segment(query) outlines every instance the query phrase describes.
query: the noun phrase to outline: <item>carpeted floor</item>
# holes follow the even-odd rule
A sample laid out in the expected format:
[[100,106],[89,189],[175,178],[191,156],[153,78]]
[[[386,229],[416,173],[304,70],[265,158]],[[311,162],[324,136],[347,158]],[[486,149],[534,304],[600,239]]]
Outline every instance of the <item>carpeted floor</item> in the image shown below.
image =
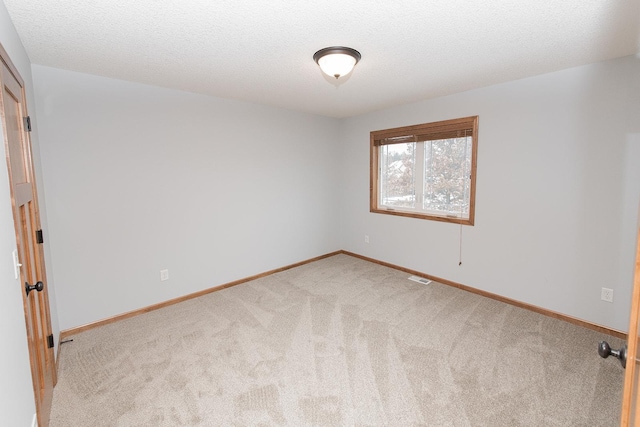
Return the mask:
[[145,426],[600,426],[618,426],[623,372],[617,361],[597,356],[597,341],[606,338],[615,349],[623,343],[618,339],[434,282],[426,285],[407,280],[408,274],[345,255],[332,257],[73,336],[74,341],[61,346],[59,381],[54,391],[51,427]]

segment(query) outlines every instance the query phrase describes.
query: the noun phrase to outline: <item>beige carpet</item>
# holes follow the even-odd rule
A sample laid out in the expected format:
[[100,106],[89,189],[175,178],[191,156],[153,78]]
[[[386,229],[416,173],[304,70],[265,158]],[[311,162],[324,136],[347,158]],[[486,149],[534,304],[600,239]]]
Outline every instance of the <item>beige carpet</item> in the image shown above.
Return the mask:
[[621,340],[437,283],[426,285],[407,280],[408,274],[343,255],[339,255],[74,336],[74,341],[61,346],[59,384],[55,387],[51,427],[154,426],[618,426],[623,371],[616,360],[602,360],[597,354],[597,342],[605,338],[617,349]]

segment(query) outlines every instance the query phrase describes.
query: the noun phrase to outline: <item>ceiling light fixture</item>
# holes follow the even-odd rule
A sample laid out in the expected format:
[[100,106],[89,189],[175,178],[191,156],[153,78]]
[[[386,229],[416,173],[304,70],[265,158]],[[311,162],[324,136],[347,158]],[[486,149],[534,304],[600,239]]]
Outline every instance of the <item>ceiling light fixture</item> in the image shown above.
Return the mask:
[[319,66],[324,73],[337,79],[350,73],[361,58],[361,54],[354,49],[346,47],[335,46],[321,49],[313,55],[313,59]]

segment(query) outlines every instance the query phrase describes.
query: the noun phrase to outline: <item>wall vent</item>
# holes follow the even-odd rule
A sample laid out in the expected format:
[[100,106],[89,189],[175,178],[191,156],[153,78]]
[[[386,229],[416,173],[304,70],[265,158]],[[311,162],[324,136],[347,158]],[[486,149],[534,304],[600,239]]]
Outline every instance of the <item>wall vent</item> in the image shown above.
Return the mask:
[[428,284],[432,282],[431,280],[417,276],[413,275],[415,276],[411,276],[407,279],[423,284]]

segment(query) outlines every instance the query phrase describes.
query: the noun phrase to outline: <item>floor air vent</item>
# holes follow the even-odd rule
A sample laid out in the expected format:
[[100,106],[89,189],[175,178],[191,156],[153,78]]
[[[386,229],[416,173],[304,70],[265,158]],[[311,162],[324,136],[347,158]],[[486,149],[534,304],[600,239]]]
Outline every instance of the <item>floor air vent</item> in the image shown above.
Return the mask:
[[423,284],[427,284],[431,283],[431,280],[417,276],[413,275],[415,276],[411,276],[407,279]]

